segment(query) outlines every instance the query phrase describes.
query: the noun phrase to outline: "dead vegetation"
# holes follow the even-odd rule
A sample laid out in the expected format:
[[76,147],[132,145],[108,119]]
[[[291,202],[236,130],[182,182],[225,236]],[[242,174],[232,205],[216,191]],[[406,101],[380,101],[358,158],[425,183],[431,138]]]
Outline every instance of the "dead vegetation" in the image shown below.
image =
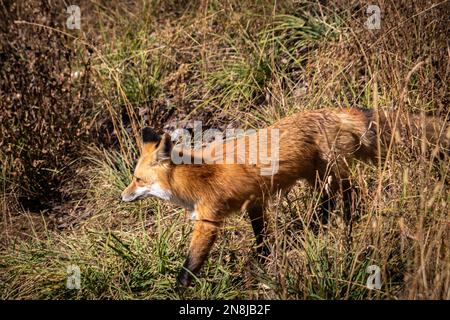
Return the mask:
[[[1,221],[0,290],[2,299],[76,298],[115,299],[181,298],[172,286],[185,254],[191,226],[181,209],[153,199],[125,206],[116,199],[130,179],[130,171],[137,156],[136,143],[140,126],[149,125],[164,130],[192,126],[193,120],[202,120],[203,128],[254,127],[266,125],[288,114],[306,109],[353,106],[429,114],[449,119],[449,1],[378,1],[382,13],[380,29],[369,30],[366,26],[368,1],[256,1],[137,1],[133,3],[117,1],[77,1],[81,9],[81,30],[67,30],[65,1],[25,1],[5,1],[0,4],[0,143]],[[254,258],[253,238],[246,217],[236,216],[228,222],[196,286],[185,293],[185,298],[224,299],[236,298],[271,299],[450,299],[449,162],[423,150],[412,136],[411,144],[392,149],[385,162],[372,165],[355,164],[352,183],[359,189],[364,210],[353,226],[351,242],[338,212],[317,233],[307,227],[317,205],[317,195],[301,183],[288,196],[275,199],[270,208],[272,231],[269,241],[273,251],[268,264],[261,267]],[[83,279],[80,291],[66,288],[68,265],[79,265]],[[369,265],[380,266],[382,289],[369,290],[366,285]]]

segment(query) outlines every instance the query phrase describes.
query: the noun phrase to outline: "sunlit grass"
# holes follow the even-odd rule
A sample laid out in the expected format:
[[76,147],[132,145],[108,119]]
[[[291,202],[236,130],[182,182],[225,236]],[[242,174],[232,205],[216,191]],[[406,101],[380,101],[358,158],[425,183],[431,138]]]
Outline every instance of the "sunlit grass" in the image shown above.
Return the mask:
[[[429,54],[438,45],[430,41],[430,52],[414,45],[414,36],[425,37],[421,27],[407,32],[394,23],[397,17],[390,17],[394,27],[389,35],[376,37],[359,23],[359,10],[344,5],[288,1],[282,3],[235,1],[209,1],[207,6],[166,1],[143,2],[135,8],[116,3],[117,7],[96,5],[91,13],[99,25],[89,31],[98,37],[92,65],[100,100],[95,102],[94,120],[106,119],[113,146],[84,146],[73,180],[80,183],[66,187],[72,192],[71,207],[72,222],[58,229],[50,212],[33,213],[22,209],[14,195],[19,185],[10,186],[9,171],[15,161],[2,155],[0,177],[3,239],[0,248],[0,299],[375,299],[450,299],[449,174],[448,158],[439,161],[416,148],[402,147],[394,149],[385,163],[352,166],[352,178],[361,195],[362,212],[354,223],[351,238],[347,235],[340,207],[333,214],[328,225],[319,225],[316,231],[309,226],[318,203],[318,193],[300,182],[288,195],[273,200],[268,210],[271,229],[267,242],[272,252],[266,264],[259,264],[255,258],[253,234],[244,214],[229,218],[193,287],[181,292],[175,289],[175,280],[185,258],[192,226],[183,209],[154,199],[131,203],[120,203],[119,195],[129,182],[139,151],[139,128],[149,124],[161,131],[169,121],[179,120],[182,127],[190,120],[201,120],[207,126],[261,127],[297,111],[327,107],[399,108],[406,111],[432,111],[445,117],[447,112],[438,74],[445,68],[437,64],[427,64],[404,81],[416,62],[412,57]],[[369,265],[380,266],[382,287],[372,291],[366,286]],[[81,272],[81,289],[69,289],[67,267],[77,265]],[[397,27],[406,35],[412,39],[396,37]]]

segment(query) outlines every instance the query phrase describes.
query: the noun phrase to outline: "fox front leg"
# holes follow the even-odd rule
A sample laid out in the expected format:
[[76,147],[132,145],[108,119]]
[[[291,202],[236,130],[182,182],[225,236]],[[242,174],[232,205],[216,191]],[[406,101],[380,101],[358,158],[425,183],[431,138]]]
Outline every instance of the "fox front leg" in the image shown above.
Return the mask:
[[216,239],[220,224],[219,222],[208,221],[204,220],[197,220],[194,225],[194,229],[190,245],[188,254],[182,269],[178,276],[177,280],[178,284],[184,287],[188,287],[191,283],[192,279],[192,274],[197,274],[207,257]]

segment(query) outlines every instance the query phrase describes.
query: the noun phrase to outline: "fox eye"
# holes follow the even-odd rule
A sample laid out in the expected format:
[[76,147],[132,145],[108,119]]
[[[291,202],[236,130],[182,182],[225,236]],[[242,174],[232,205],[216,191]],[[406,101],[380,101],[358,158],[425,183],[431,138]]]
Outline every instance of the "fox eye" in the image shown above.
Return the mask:
[[135,176],[134,176],[136,180],[137,183],[139,183],[143,181],[142,179]]

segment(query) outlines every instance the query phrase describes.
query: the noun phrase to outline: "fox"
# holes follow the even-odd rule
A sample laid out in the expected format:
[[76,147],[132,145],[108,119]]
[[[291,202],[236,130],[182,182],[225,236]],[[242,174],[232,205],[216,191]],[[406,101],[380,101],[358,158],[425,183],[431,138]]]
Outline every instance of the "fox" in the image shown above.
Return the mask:
[[[177,277],[176,284],[182,287],[189,287],[204,263],[227,217],[235,213],[247,213],[255,236],[257,257],[266,257],[271,253],[265,241],[268,219],[266,209],[269,199],[279,192],[287,193],[301,179],[314,187],[319,180],[326,183],[317,209],[325,215],[333,209],[335,194],[341,194],[344,205],[344,218],[348,221],[352,215],[352,203],[354,195],[350,181],[350,165],[356,160],[371,162],[386,156],[386,152],[393,143],[399,143],[407,132],[422,142],[447,155],[450,145],[450,128],[447,120],[438,117],[351,107],[347,108],[327,108],[297,112],[280,120],[265,128],[258,129],[247,135],[238,136],[224,141],[214,142],[198,150],[177,149],[168,133],[158,133],[148,126],[142,129],[141,154],[135,167],[131,182],[121,193],[121,201],[130,202],[149,197],[154,197],[171,202],[186,209],[190,213],[194,224],[186,259]],[[252,155],[252,151],[266,147],[268,155],[277,153],[276,165],[267,167],[267,162]],[[275,136],[276,143],[261,143],[264,139]],[[174,161],[175,155],[191,161]],[[231,156],[222,159],[227,150]]]

